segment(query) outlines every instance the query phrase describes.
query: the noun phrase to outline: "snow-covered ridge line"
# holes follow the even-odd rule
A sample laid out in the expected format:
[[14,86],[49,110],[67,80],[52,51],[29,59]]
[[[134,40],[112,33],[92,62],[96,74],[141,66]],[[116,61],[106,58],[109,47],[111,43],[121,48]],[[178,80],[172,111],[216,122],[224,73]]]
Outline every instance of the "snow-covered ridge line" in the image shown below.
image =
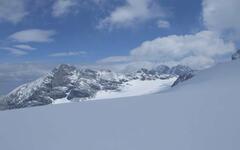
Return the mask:
[[158,92],[166,89],[181,82],[190,78],[193,76],[193,71],[189,67],[183,66],[176,66],[172,68],[165,66],[158,66],[157,68],[150,70],[145,69],[141,69],[136,72],[125,74],[112,72],[111,70],[100,70],[82,69],[78,69],[74,66],[63,64],[53,70],[52,72],[45,76],[40,78],[37,80],[27,84],[22,85],[11,92],[6,96],[0,100],[0,105],[4,106],[5,109],[10,109],[27,107],[43,105],[77,101],[102,99],[134,96],[150,94]]

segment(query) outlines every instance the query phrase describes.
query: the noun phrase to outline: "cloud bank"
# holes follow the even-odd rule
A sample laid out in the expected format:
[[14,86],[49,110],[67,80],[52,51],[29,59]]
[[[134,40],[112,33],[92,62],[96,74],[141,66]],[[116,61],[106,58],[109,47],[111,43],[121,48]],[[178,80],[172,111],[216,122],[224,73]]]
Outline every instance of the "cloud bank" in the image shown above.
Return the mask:
[[234,43],[224,41],[219,35],[214,32],[210,31],[202,31],[195,34],[183,35],[172,35],[165,37],[160,37],[155,39],[151,41],[147,41],[143,42],[140,46],[135,48],[131,50],[129,56],[113,57],[103,59],[103,60],[98,61],[103,63],[118,62],[122,60],[127,61],[125,60],[136,62],[146,61],[155,63],[176,65],[177,64],[187,65],[195,69],[203,69],[211,66],[220,58],[233,52],[235,49]]
[[240,36],[240,20],[238,14],[239,13],[240,1],[238,0],[203,0],[202,4],[203,10],[203,21],[205,26],[210,30],[218,32],[225,34],[227,34],[227,36],[230,36],[235,39],[238,38],[239,40]]
[[[213,65],[217,62],[222,60],[232,53],[236,50],[234,41],[238,41],[240,38],[240,20],[237,14],[239,10],[240,2],[239,0],[202,0],[202,16],[203,24],[206,29],[194,34],[180,35],[172,35],[164,37],[160,37],[150,41],[145,41],[139,46],[131,50],[129,56],[114,56],[100,60],[99,63],[121,63],[129,64],[135,62],[148,62],[154,64],[166,64],[171,65],[180,64],[187,65],[195,69],[202,69],[207,68]],[[134,18],[138,16],[137,13],[126,13],[126,16],[124,16],[124,12],[129,12],[125,10],[133,11],[134,1],[130,1],[133,3],[119,8],[113,11],[111,15],[103,20],[103,23],[110,25],[117,25],[126,24],[126,22],[130,22],[135,20]],[[167,21],[159,19],[157,23],[159,28],[166,28],[170,27],[170,23]],[[140,11],[147,16],[151,16],[149,12],[153,11]],[[142,4],[146,6],[149,1],[142,0]],[[143,7],[136,7],[144,10]],[[129,14],[136,14],[130,17]],[[143,14],[139,14],[139,16],[144,16]],[[152,10],[150,9],[144,9],[147,10]]]

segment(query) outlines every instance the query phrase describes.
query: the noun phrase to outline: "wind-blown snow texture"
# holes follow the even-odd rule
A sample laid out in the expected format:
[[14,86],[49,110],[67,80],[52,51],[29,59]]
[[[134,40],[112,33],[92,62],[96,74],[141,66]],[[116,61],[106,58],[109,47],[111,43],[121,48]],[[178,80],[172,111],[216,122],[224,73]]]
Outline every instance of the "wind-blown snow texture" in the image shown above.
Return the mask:
[[6,150],[64,150],[68,149],[101,150],[203,150],[240,150],[240,121],[239,117],[240,111],[239,91],[240,87],[240,61],[235,61],[230,63],[218,65],[208,70],[203,71],[193,78],[183,83],[164,93],[137,97],[126,98],[115,100],[89,101],[81,103],[73,103],[55,106],[51,105],[34,108],[0,112],[0,141],[1,149]]

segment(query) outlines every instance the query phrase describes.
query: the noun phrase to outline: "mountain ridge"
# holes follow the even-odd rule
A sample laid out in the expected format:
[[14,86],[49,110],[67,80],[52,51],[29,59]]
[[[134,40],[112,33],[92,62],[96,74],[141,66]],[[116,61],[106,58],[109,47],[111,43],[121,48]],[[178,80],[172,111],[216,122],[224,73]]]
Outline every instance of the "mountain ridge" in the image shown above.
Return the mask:
[[93,99],[99,91],[119,91],[131,81],[137,80],[139,81],[164,80],[168,80],[172,78],[178,78],[170,86],[174,86],[183,81],[193,77],[194,73],[193,70],[188,67],[179,65],[172,68],[163,65],[159,66],[155,69],[148,70],[143,68],[138,70],[138,71],[126,74],[113,72],[110,70],[100,70],[82,69],[78,69],[72,65],[62,64],[57,67],[51,72],[35,81],[25,84],[17,88],[2,98],[1,103],[3,105],[5,105],[6,109],[22,108],[27,107],[45,105],[51,104],[55,101],[59,99],[65,99],[65,101],[79,101],[84,100]]

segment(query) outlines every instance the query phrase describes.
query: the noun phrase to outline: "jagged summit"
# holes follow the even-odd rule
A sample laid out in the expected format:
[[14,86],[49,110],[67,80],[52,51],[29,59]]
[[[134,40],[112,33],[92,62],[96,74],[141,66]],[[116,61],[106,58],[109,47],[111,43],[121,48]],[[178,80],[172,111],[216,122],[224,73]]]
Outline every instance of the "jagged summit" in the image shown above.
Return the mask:
[[190,74],[194,72],[190,67],[181,65],[176,65],[178,66],[175,66],[170,69],[169,69],[168,73],[171,74],[173,74],[181,76],[187,73],[191,73]]
[[178,75],[178,79],[176,80],[172,86],[175,86],[181,82],[182,82],[191,78],[194,76],[194,69],[193,71],[190,67],[181,65],[176,65],[178,66],[173,67],[169,70],[169,74]]
[[158,66],[154,69],[152,69],[159,73],[164,74],[168,74],[168,73],[170,69],[168,66],[164,65],[160,65]]
[[76,67],[74,66],[69,65],[65,64],[63,64],[57,67],[58,68],[53,69],[52,74],[52,83],[53,87],[62,86],[68,85],[74,82],[73,80],[75,79],[76,80],[78,72]]
[[60,65],[54,69],[53,70],[52,72],[55,74],[60,74],[58,73],[67,75],[77,70],[77,68],[75,66],[67,64],[62,64]]

